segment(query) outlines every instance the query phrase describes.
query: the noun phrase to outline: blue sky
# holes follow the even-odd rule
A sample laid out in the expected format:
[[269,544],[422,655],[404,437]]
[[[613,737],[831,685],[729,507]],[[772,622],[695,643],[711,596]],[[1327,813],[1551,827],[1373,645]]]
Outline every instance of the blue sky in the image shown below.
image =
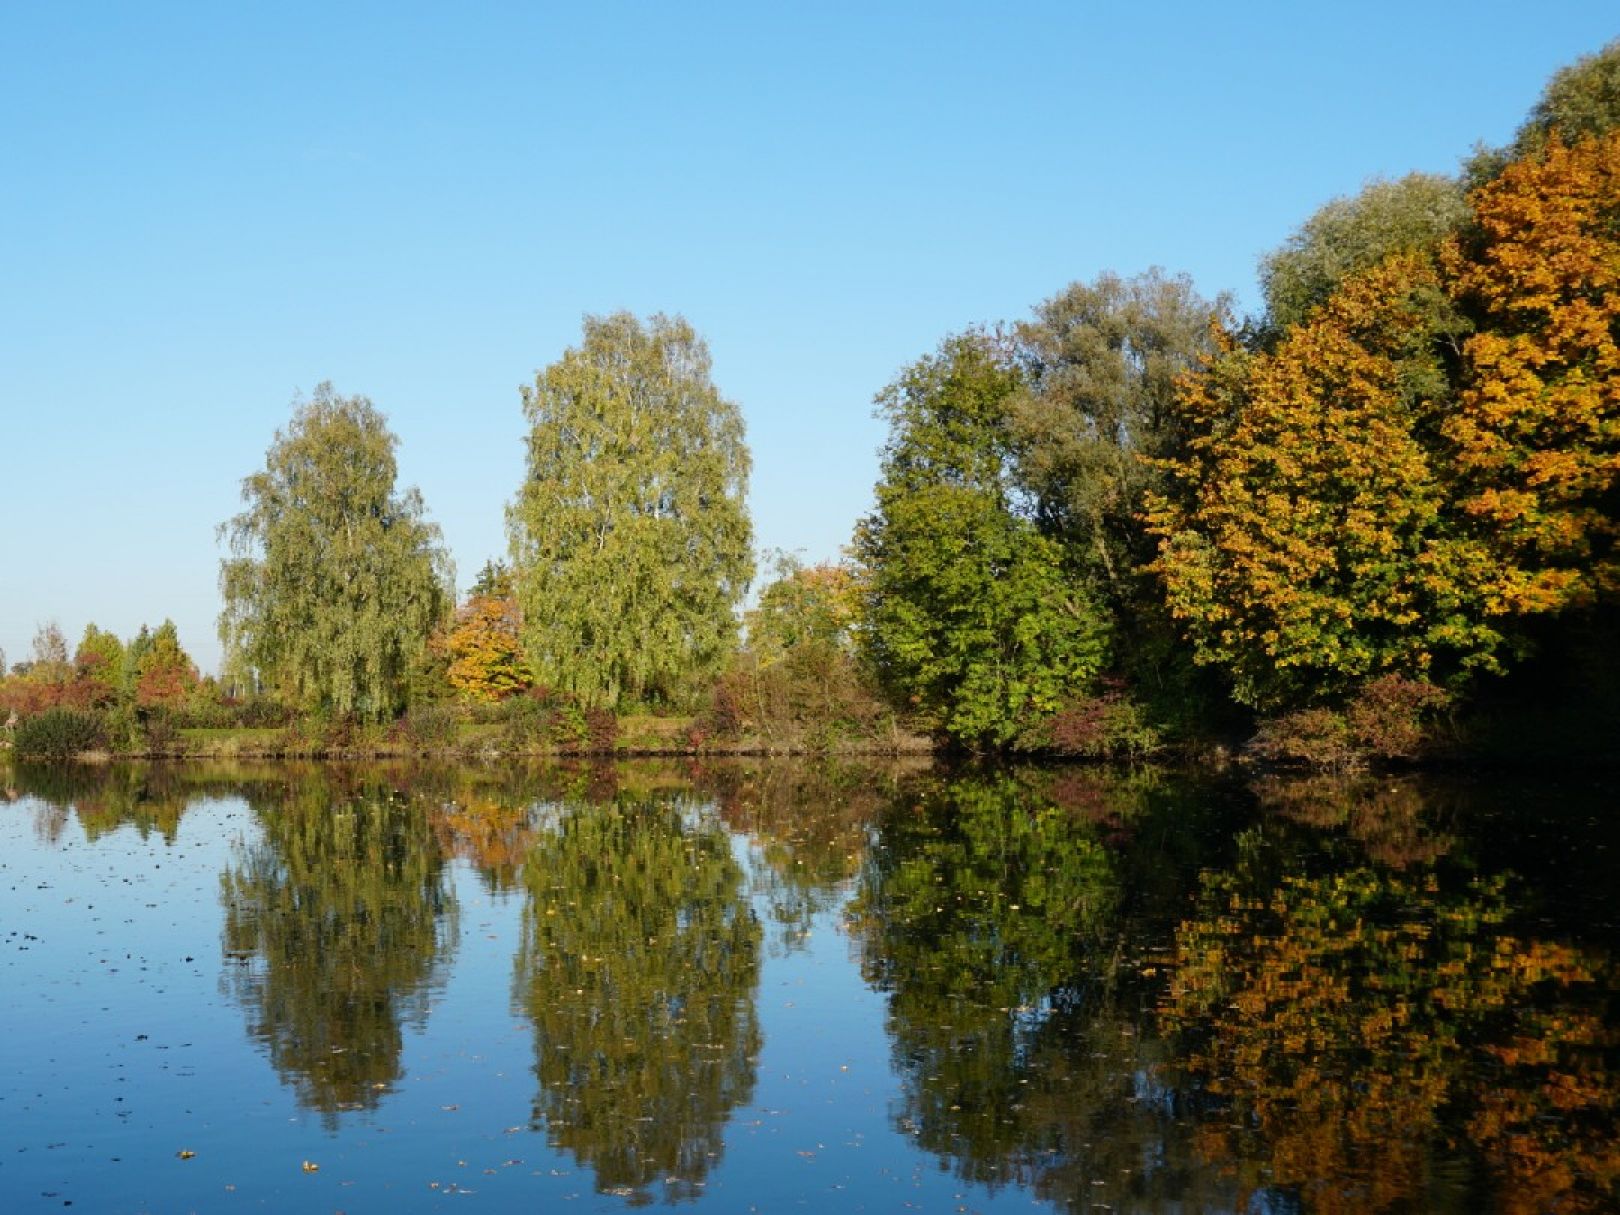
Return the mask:
[[1555,69],[1620,35],[1613,3],[917,4],[104,4],[0,3],[0,506],[0,649],[20,661],[39,623],[55,618],[74,641],[89,620],[126,636],[169,615],[206,670],[218,663],[216,529],[300,391],[324,381],[373,399],[400,438],[401,483],[419,485],[467,584],[485,559],[505,553],[503,510],[523,472],[518,387],[578,338],[581,314],[622,309],[684,313],[709,341],[719,388],[743,407],[755,463],[751,496],[758,544],[832,558],[868,505],[884,431],[870,399],[902,366],[966,325],[1017,318],[1073,280],[1160,265],[1253,306],[1256,260],[1320,204],[1379,175],[1451,170],[1476,142],[1505,142]]

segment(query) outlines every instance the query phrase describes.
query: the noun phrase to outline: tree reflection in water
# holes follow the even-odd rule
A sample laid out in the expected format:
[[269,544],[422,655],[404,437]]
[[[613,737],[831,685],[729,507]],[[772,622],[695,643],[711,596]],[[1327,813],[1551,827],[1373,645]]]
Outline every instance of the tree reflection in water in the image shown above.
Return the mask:
[[897,1123],[969,1181],[1030,1186],[1043,1196],[1085,1210],[1100,1202],[1146,1211],[1228,1206],[1230,1186],[1197,1165],[1176,1095],[1153,1079],[1162,1046],[1147,1035],[1153,971],[1122,927],[1129,894],[1121,885],[1121,858],[1113,849],[1134,838],[1145,813],[1147,788],[1133,777],[1071,773],[971,777],[919,783],[883,820],[882,842],[862,875],[851,917],[867,979],[889,994],[888,1024],[903,1085]]
[[1483,876],[1440,861],[1450,839],[1423,834],[1420,794],[1411,786],[1353,798],[1319,787],[1266,793],[1294,821],[1341,825],[1366,848],[1360,857],[1342,847],[1285,862],[1263,830],[1250,831],[1237,866],[1204,876],[1194,910],[1177,932],[1175,976],[1163,1009],[1163,1025],[1181,1044],[1180,1073],[1217,1103],[1200,1128],[1200,1151],[1235,1174],[1244,1192],[1288,1196],[1303,1210],[1322,1213],[1415,1210],[1601,1211],[1620,1199],[1620,1076],[1615,1071],[1617,969],[1606,950],[1528,934],[1520,884],[1505,874]]
[[696,1196],[723,1149],[723,1128],[732,1110],[751,1097],[761,1039],[755,1005],[759,977],[761,928],[746,898],[742,869],[732,857],[728,833],[672,794],[653,794],[558,806],[537,832],[523,870],[529,896],[513,983],[515,1004],[534,1026],[538,1088],[533,1117],[552,1143],[594,1170],[598,1189],[650,1202],[655,1181],[668,1201]]
[[836,911],[847,897],[849,885],[865,860],[872,826],[891,794],[895,773],[867,765],[835,761],[799,762],[777,760],[758,765],[722,764],[699,773],[699,787],[712,793],[725,826],[749,839],[754,848],[750,866],[751,891],[762,899],[774,930],[773,950],[785,954],[802,949],[808,943],[815,917]]
[[257,784],[244,792],[264,832],[221,877],[228,967],[225,984],[248,1016],[250,1034],[263,1044],[274,1067],[302,1103],[334,1125],[339,1111],[372,1107],[401,1075],[402,1024],[421,1024],[456,940],[456,912],[423,801],[395,791],[393,786],[338,771],[317,770],[301,774],[284,785]]

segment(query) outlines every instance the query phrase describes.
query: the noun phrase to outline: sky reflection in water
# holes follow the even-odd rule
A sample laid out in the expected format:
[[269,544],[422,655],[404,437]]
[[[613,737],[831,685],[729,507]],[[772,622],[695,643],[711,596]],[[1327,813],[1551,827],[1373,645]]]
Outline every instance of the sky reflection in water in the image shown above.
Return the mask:
[[1615,817],[1602,787],[1399,780],[1305,781],[1079,769],[980,772],[724,764],[516,770],[264,766],[17,770],[0,813],[0,1181],[9,1209],[403,1211],[467,1201],[490,1211],[690,1203],[706,1209],[1292,1211],[1609,1210],[1620,1185]]

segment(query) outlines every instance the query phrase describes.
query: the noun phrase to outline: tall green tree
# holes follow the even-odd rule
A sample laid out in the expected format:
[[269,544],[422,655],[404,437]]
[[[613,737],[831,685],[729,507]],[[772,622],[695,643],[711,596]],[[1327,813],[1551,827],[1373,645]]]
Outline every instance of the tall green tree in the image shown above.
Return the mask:
[[1083,690],[1100,669],[1106,650],[1106,623],[1085,588],[1065,571],[1062,547],[1015,510],[1009,410],[1023,383],[1018,370],[987,334],[972,332],[948,339],[937,353],[916,362],[877,398],[892,427],[875,496],[878,508],[858,525],[854,549],[869,573],[860,636],[865,657],[890,692],[928,716],[943,734],[970,747],[1003,746],[1030,720],[1055,711],[1067,697]]
[[340,396],[323,383],[311,398],[296,404],[290,426],[276,433],[263,469],[242,481],[246,509],[220,528],[229,538],[232,556],[222,562],[220,635],[228,653],[238,654],[263,686],[304,707],[380,720],[403,708],[408,674],[450,601],[451,567],[437,527],[425,521],[422,499],[416,488],[396,492],[396,440],[382,415],[364,396]]
[[1032,496],[1041,529],[1063,541],[1077,569],[1108,594],[1117,610],[1137,597],[1131,584],[1137,568],[1152,558],[1152,545],[1140,521],[1144,493],[1164,476],[1148,459],[1170,455],[1180,440],[1179,416],[1174,406],[1176,381],[1214,351],[1210,326],[1227,312],[1226,300],[1207,301],[1198,295],[1190,279],[1153,270],[1127,279],[1108,272],[1089,283],[1075,283],[1037,307],[1033,319],[1016,327],[1017,355],[1028,388],[1013,398],[1009,418],[1016,449],[1016,476]]
[[1266,310],[1265,327],[1273,340],[1308,318],[1351,275],[1368,269],[1396,252],[1432,249],[1466,222],[1469,212],[1462,183],[1448,175],[1413,173],[1396,180],[1373,180],[1353,197],[1337,197],[1318,209],[1280,247],[1261,259],[1260,278]]
[[740,410],[712,384],[708,347],[684,319],[656,315],[645,323],[628,313],[585,318],[583,340],[521,391],[528,427],[526,476],[507,517],[527,658],[538,682],[576,694],[587,704],[612,707],[624,700],[676,700],[695,681],[717,670],[736,643],[736,609],[753,575],[752,533],[745,502],[750,462]]
[[153,635],[149,626],[143,623],[138,632],[124,648],[118,686],[120,694],[126,698],[133,697],[139,675],[139,668],[142,660],[153,645]]

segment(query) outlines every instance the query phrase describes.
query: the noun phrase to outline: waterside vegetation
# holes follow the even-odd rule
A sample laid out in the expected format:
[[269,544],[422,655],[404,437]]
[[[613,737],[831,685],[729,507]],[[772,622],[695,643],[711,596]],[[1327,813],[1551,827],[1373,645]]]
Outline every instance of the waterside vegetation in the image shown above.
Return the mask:
[[1530,758],[1611,759],[1620,728],[1620,144],[1620,42],[1560,71],[1507,148],[1477,151],[1453,176],[1417,174],[1329,202],[1262,262],[1263,311],[1246,319],[1163,270],[1069,285],[1020,322],[951,334],[876,395],[890,428],[872,512],[857,523],[845,561],[808,566],[782,554],[751,608],[743,608],[756,574],[742,413],[714,386],[706,344],[682,317],[588,316],[581,341],[522,390],[528,465],[507,513],[510,546],[457,604],[449,558],[416,490],[396,488],[395,437],[370,401],[323,386],[302,402],[242,488],[244,511],[222,525],[223,673],[202,679],[168,623],[125,642],[91,624],[72,655],[56,625],[42,627],[29,660],[0,673],[8,745],[20,754],[326,754],[878,751],[921,747],[1095,758],[1240,747],[1257,761],[1322,767],[1499,755],[1510,739]]

